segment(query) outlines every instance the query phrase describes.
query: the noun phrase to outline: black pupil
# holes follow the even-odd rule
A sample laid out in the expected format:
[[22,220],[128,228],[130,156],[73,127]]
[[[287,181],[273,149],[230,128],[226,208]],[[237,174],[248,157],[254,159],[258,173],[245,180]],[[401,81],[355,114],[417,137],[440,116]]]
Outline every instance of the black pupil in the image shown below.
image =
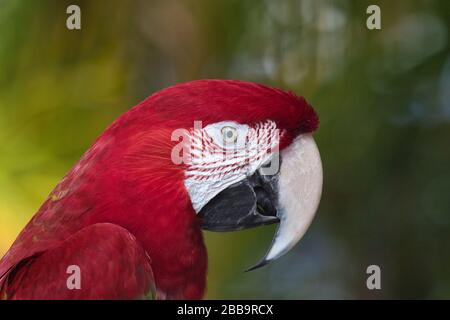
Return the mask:
[[226,134],[228,138],[232,138],[233,134],[233,133],[230,129],[229,132],[228,130]]

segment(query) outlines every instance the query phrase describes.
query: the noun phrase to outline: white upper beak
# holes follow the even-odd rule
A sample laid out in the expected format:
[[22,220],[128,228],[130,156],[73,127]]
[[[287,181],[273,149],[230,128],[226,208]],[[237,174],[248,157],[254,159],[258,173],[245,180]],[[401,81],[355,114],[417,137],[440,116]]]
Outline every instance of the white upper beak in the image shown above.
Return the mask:
[[280,169],[279,186],[279,211],[277,215],[280,220],[280,223],[272,244],[260,266],[281,256],[287,252],[298,243],[310,225],[315,215],[321,198],[323,177],[322,165],[320,155],[316,144],[311,134],[299,135],[286,149],[282,151],[282,161]]

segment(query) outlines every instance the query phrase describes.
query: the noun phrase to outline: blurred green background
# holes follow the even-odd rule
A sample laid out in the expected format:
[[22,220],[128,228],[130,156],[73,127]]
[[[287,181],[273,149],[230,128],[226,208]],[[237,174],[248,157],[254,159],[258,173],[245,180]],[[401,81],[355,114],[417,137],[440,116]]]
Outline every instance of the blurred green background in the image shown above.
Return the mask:
[[[312,226],[296,249],[272,265],[250,273],[242,272],[263,255],[271,242],[274,226],[227,234],[205,233],[209,254],[208,298],[450,298],[450,48],[449,44],[450,2],[427,0],[370,1],[262,0],[122,1],[0,0],[0,255],[6,251],[19,232],[58,182],[108,124],[125,111],[153,92],[178,82],[204,78],[228,78],[254,81],[292,90],[308,99],[320,114],[321,126],[316,136],[324,164],[324,192],[319,212]],[[380,265],[382,272],[382,291],[369,291],[366,287],[366,267],[372,264]],[[82,11],[82,31],[70,31],[65,27],[68,4],[78,4]],[[382,30],[366,29],[368,4],[379,4],[382,15]]]

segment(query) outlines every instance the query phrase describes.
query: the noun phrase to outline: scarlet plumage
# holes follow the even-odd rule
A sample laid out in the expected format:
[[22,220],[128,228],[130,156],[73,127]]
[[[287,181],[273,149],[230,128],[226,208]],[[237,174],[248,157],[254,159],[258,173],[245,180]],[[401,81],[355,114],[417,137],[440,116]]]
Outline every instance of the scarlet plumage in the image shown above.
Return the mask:
[[[171,151],[176,142],[170,141],[173,129],[193,127],[195,121],[202,121],[202,126],[226,120],[249,124],[271,119],[284,133],[280,148],[286,147],[297,134],[314,131],[318,125],[318,116],[304,99],[288,92],[248,82],[225,80],[201,80],[178,85],[159,91],[122,115],[102,134],[74,167],[56,187],[42,206],[20,234],[0,263],[0,294],[8,299],[31,298],[91,299],[112,298],[143,298],[154,285],[157,298],[178,298],[197,299],[203,297],[206,280],[207,256],[198,217],[193,209],[184,184],[184,167],[171,162]],[[64,267],[71,264],[73,260],[82,265],[82,274],[87,275],[80,293],[66,290],[66,275]],[[110,272],[102,272],[106,262]]]

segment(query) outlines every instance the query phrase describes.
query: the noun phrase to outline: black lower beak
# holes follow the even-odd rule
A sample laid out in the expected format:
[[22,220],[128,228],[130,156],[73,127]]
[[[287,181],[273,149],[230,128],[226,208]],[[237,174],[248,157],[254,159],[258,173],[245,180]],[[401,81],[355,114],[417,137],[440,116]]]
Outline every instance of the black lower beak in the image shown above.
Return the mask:
[[206,204],[199,213],[199,216],[202,220],[202,228],[211,231],[235,231],[279,222],[277,215],[278,183],[278,175],[269,176],[261,175],[257,169],[254,175],[229,187],[221,192]]

